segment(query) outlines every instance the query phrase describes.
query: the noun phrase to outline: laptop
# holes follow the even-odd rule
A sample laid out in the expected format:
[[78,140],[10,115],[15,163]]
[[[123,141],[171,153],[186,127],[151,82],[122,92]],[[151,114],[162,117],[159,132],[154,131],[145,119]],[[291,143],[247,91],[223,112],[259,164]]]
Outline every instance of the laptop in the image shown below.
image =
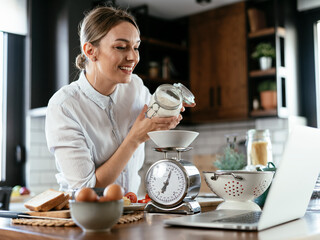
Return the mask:
[[320,129],[303,126],[296,126],[291,132],[286,143],[283,155],[276,172],[262,211],[236,210],[218,210],[164,220],[165,225],[206,228],[227,229],[258,231],[265,229],[303,217],[307,209],[316,181],[320,171]]

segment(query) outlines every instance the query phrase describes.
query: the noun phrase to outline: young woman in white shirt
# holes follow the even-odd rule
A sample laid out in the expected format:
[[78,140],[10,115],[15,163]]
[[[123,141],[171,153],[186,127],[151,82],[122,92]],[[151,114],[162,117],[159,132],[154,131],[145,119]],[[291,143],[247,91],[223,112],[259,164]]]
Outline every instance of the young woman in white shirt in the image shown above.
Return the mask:
[[99,7],[88,13],[82,21],[80,30],[81,54],[76,58],[76,63],[81,72],[78,80],[62,88],[53,95],[48,104],[46,119],[46,137],[49,150],[54,154],[58,171],[56,175],[57,181],[60,185],[60,189],[65,191],[85,187],[105,187],[113,182],[122,186],[126,192],[138,192],[141,179],[138,173],[144,162],[144,144],[149,138],[147,132],[158,130],[166,130],[175,128],[182,118],[182,116],[164,118],[154,117],[150,119],[144,116],[151,96],[149,90],[144,86],[142,80],[136,75],[132,73],[139,61],[139,46],[141,42],[139,30],[134,18],[125,11],[108,7]]

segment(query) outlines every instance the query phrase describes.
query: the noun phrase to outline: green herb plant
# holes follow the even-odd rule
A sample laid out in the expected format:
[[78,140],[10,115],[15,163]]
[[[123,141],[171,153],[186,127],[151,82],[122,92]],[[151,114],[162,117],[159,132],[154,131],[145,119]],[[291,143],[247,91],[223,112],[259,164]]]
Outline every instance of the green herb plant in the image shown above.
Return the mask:
[[261,57],[268,57],[275,58],[275,48],[269,43],[259,43],[256,47],[255,51],[252,53],[251,57],[254,59],[259,59]]
[[262,82],[258,85],[258,89],[257,87],[258,92],[269,91],[276,91],[276,82],[273,80],[266,80]]
[[224,153],[222,155],[218,155],[217,158],[217,159],[214,163],[214,164],[218,169],[223,170],[239,170],[243,169],[246,165],[247,164],[246,162],[245,155],[242,153],[236,151],[236,150],[229,146],[228,146],[224,149]]

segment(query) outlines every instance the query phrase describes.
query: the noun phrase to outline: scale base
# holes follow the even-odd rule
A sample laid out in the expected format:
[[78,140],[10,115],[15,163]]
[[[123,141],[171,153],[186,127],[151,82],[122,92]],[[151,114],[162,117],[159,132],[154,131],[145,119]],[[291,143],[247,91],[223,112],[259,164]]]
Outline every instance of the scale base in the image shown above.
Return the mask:
[[189,214],[187,215],[195,214],[201,212],[201,208],[199,203],[198,202],[194,200],[189,200],[191,201],[184,201],[178,205],[174,207],[163,207],[156,204],[152,201],[149,201],[145,207],[144,211],[151,213],[165,213],[184,214]]

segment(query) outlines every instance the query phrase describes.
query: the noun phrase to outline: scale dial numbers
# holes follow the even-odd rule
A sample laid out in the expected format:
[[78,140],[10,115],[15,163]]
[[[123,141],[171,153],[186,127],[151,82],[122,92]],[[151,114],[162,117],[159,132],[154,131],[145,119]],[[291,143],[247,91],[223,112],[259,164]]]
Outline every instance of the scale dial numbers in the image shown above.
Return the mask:
[[160,160],[151,166],[146,176],[146,185],[148,194],[151,199],[155,202],[161,205],[169,206],[173,206],[181,202],[184,198],[187,192],[187,184],[188,180],[186,174],[178,162],[174,160]]

